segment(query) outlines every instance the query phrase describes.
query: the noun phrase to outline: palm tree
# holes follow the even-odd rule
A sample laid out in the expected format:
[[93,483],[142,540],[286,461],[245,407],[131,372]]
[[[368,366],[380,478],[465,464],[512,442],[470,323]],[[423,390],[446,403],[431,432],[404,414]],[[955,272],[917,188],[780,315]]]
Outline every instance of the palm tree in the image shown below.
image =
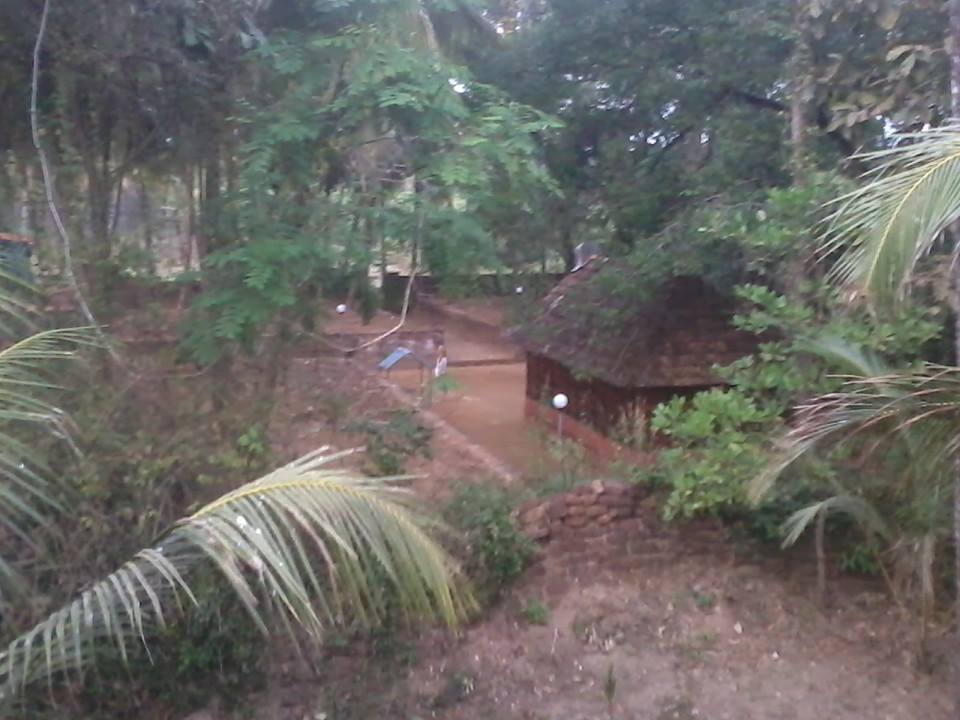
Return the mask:
[[885,544],[882,567],[891,566],[894,572],[884,573],[896,598],[902,598],[904,588],[915,587],[920,606],[921,624],[920,648],[924,647],[929,620],[934,608],[934,571],[939,543],[950,532],[949,499],[954,463],[957,459],[956,428],[960,418],[960,368],[927,365],[915,373],[900,373],[856,348],[837,341],[829,343],[830,353],[817,352],[850,373],[843,388],[800,406],[779,457],[751,484],[750,493],[754,502],[763,499],[786,468],[811,456],[841,451],[832,457],[848,471],[827,475],[829,496],[795,512],[785,523],[785,546],[795,543],[807,529],[814,526],[820,596],[825,595],[825,523],[830,515],[842,514],[852,519],[870,543]]
[[405,616],[415,619],[434,618],[453,626],[470,610],[471,597],[455,588],[456,569],[447,554],[426,534],[426,521],[411,508],[411,496],[388,480],[377,480],[323,467],[342,456],[314,453],[236,489],[178,522],[172,529],[109,576],[91,585],[81,595],[11,642],[0,656],[0,700],[11,701],[31,682],[73,670],[81,673],[98,643],[114,643],[125,660],[132,644],[146,644],[151,633],[166,626],[185,603],[198,603],[190,587],[191,576],[205,566],[215,568],[238,595],[261,631],[268,633],[265,611],[273,612],[296,641],[295,628],[304,629],[310,639],[320,642],[328,629],[350,623],[374,625],[383,614],[381,578],[391,587],[391,599]]
[[[80,673],[92,659],[98,643],[113,643],[125,660],[133,644],[146,644],[153,632],[166,626],[189,604],[198,602],[190,583],[208,567],[218,572],[241,600],[261,631],[268,632],[268,613],[293,635],[298,629],[317,642],[332,627],[345,624],[374,625],[384,614],[384,597],[409,619],[439,619],[451,627],[464,617],[473,604],[469,593],[458,588],[456,568],[450,557],[427,535],[431,523],[414,509],[414,497],[393,479],[369,479],[331,465],[348,454],[315,452],[236,489],[188,516],[110,575],[86,588],[77,598],[13,640],[0,653],[0,705],[17,699],[31,682],[73,670]],[[69,438],[68,416],[51,399],[59,384],[53,380],[63,361],[73,359],[97,337],[91,328],[36,332],[0,351],[0,530],[24,547],[65,508],[57,500],[70,494],[58,486],[44,460],[20,439],[23,424]],[[29,304],[0,288],[0,330],[15,330],[31,319]],[[6,605],[21,600],[15,560],[0,560],[0,585]]]
[[[956,354],[960,357],[960,237],[952,231],[960,216],[960,122],[905,135],[897,146],[862,156],[865,161],[877,164],[860,188],[839,200],[821,251],[836,260],[830,275],[835,282],[851,288],[853,297],[865,299],[881,311],[891,312],[910,295],[919,262],[940,247],[950,252],[952,288],[948,296],[957,321]],[[960,546],[960,368],[929,365],[901,372],[874,367],[857,370],[842,391],[811,400],[801,411],[780,461],[753,484],[753,498],[762,498],[782,470],[814,448],[830,443],[863,439],[874,432],[872,444],[876,449],[892,437],[910,448],[910,476],[926,485],[929,498],[942,498],[943,479],[952,477],[954,545]],[[815,515],[794,518],[793,529],[802,531]],[[957,596],[960,603],[960,552],[957,552]]]
[[[917,264],[943,240],[944,232],[960,218],[960,120],[943,126],[905,135],[896,147],[861,156],[864,161],[879,163],[868,175],[868,182],[839,201],[831,229],[823,246],[824,254],[842,253],[832,272],[833,279],[866,292],[871,300],[878,304],[891,305],[903,299],[908,292]],[[955,288],[954,305],[960,304],[960,289]],[[952,251],[956,257],[956,243]]]

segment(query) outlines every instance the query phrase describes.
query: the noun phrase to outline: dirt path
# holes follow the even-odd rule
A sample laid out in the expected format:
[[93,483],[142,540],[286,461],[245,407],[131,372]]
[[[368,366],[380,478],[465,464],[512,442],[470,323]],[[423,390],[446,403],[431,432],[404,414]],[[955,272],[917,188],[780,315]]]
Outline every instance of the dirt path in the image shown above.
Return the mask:
[[[447,316],[430,311],[415,313],[416,322],[443,324],[450,365],[448,374],[454,386],[452,391],[434,396],[431,410],[473,442],[494,454],[521,478],[543,477],[555,463],[549,458],[548,445],[552,430],[524,416],[526,369],[518,349],[500,337],[500,329],[492,323],[502,321],[503,309],[498,305],[461,302],[452,307],[456,314]],[[392,372],[389,379],[413,397],[418,395],[420,388],[420,372],[410,369]],[[476,366],[458,366],[459,362],[492,361],[500,364]],[[476,317],[466,322],[462,316],[469,312]],[[477,331],[476,324],[487,325],[482,331]]]
[[[496,455],[520,476],[531,476],[540,473],[545,450],[544,443],[544,429],[523,416],[524,401],[525,366],[521,363],[473,367],[454,367],[449,370],[449,376],[456,386],[451,392],[435,397],[430,409],[473,441]],[[391,379],[410,394],[415,394],[419,387],[419,373],[413,369],[391,373]]]

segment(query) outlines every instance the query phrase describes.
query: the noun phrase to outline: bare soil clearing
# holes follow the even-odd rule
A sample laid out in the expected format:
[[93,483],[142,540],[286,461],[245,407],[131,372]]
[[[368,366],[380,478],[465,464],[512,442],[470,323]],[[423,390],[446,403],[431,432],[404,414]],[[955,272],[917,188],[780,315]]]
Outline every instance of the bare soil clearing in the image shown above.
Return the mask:
[[[461,702],[431,713],[432,717],[473,720],[483,717],[580,720],[599,718],[744,720],[772,718],[816,719],[888,718],[894,720],[949,717],[949,703],[941,681],[916,674],[906,666],[899,626],[885,611],[887,602],[870,593],[845,596],[842,605],[824,616],[814,605],[802,586],[757,563],[731,563],[731,558],[711,551],[708,538],[691,544],[681,535],[658,528],[652,532],[661,549],[659,557],[640,558],[632,569],[613,559],[605,566],[570,569],[562,551],[549,554],[543,565],[486,621],[470,630],[454,651],[418,664],[409,678],[417,693],[429,695],[433,704],[453,677],[464,686]],[[532,598],[543,599],[550,617],[544,626],[530,626],[516,610]],[[616,684],[611,696],[605,692],[611,677]]]
[[[651,514],[638,532],[648,547],[628,561],[614,555],[605,563],[581,562],[564,545],[548,546],[539,563],[501,604],[455,639],[438,632],[331,651],[319,660],[317,677],[276,678],[278,695],[297,699],[273,719],[300,718],[412,720],[419,717],[452,720],[809,720],[832,719],[939,720],[951,717],[946,678],[920,674],[910,667],[908,628],[893,614],[889,600],[874,587],[845,582],[837,605],[825,613],[813,603],[811,565],[758,558],[736,559],[720,533],[702,526],[662,527]],[[543,603],[547,613],[544,625],[530,624],[522,609],[534,601]]]

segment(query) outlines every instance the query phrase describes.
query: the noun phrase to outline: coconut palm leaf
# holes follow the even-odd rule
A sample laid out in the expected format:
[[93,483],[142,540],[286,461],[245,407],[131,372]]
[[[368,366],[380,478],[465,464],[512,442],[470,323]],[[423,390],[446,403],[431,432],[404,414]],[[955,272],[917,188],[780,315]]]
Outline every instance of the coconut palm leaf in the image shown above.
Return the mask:
[[[795,512],[784,524],[785,546],[794,543],[816,521],[822,523],[829,513],[840,512],[852,518],[868,536],[885,540],[894,566],[894,579],[917,578],[922,605],[924,633],[934,596],[932,573],[937,539],[949,525],[948,506],[942,501],[950,495],[952,469],[960,456],[960,441],[957,430],[960,413],[960,368],[926,365],[914,372],[886,371],[876,376],[851,376],[841,390],[815,399],[799,408],[794,427],[782,441],[779,456],[752,482],[748,493],[755,503],[765,497],[786,468],[814,452],[854,442],[866,451],[862,455],[896,455],[897,467],[902,468],[893,481],[872,490],[873,474],[867,470],[834,481],[839,494]],[[850,359],[853,367],[864,361],[860,371],[879,370],[880,362],[844,351],[841,345],[839,356]],[[878,489],[898,510],[885,519],[871,500]]]
[[822,250],[824,254],[841,253],[832,271],[834,279],[866,291],[877,300],[885,302],[904,296],[910,274],[920,259],[930,252],[946,228],[960,217],[960,122],[955,121],[947,125],[904,136],[898,147],[859,156],[864,161],[878,163],[876,168],[867,174],[867,182],[857,190],[839,199]]
[[426,534],[427,521],[412,509],[411,495],[389,479],[371,479],[327,466],[341,455],[324,456],[316,452],[229,493],[176,524],[165,536],[13,642],[0,656],[0,682],[5,700],[15,698],[30,682],[72,669],[83,671],[98,643],[111,641],[125,658],[135,644],[146,644],[151,633],[167,624],[183,603],[197,603],[189,585],[193,572],[204,566],[214,566],[241,599],[260,629],[267,632],[267,612],[272,612],[289,631],[302,627],[312,639],[321,639],[326,629],[350,622],[370,625],[379,621],[385,611],[384,592],[389,591],[390,606],[411,619],[438,618],[452,627],[473,605],[469,594],[456,588],[457,570],[448,555]]
[[808,528],[821,514],[840,513],[848,515],[869,533],[890,540],[891,533],[886,523],[873,505],[861,497],[849,495],[837,495],[805,507],[795,512],[785,521],[783,546],[788,547],[794,544]]
[[869,350],[833,335],[821,334],[798,340],[797,349],[816,356],[825,361],[834,370],[855,376],[864,377],[882,375],[890,371],[890,366],[875,354]]
[[[6,347],[0,351],[0,530],[9,540],[16,536],[23,545],[31,546],[34,540],[31,530],[38,525],[48,525],[53,511],[57,509],[51,475],[44,459],[25,441],[23,432],[28,426],[70,442],[69,416],[51,400],[61,388],[58,375],[62,375],[63,361],[76,359],[81,349],[94,343],[97,336],[93,328],[76,328],[42,331],[17,340],[34,327],[38,316],[35,303],[37,295],[34,289],[0,271],[0,337]],[[9,556],[13,542],[6,541],[0,559],[0,600],[23,588],[19,576]]]
[[870,377],[850,377],[840,391],[819,397],[799,407],[794,427],[781,442],[778,459],[750,484],[750,497],[757,502],[767,494],[780,474],[801,457],[822,444],[866,440],[877,452],[889,449],[893,441],[905,442],[911,458],[909,476],[927,482],[945,483],[954,462],[960,454],[960,368],[928,364],[913,372],[892,372]]

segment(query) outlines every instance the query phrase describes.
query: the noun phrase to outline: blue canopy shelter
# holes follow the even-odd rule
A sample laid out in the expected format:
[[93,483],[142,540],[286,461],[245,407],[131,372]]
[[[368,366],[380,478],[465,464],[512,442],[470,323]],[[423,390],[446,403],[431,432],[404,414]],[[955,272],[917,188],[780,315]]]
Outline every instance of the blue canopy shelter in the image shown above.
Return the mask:
[[408,359],[416,363],[420,371],[420,383],[423,387],[425,369],[431,368],[433,363],[426,360],[410,349],[406,347],[398,347],[391,352],[382,360],[378,364],[378,369],[386,372],[388,379],[391,370],[395,368],[401,362]]

